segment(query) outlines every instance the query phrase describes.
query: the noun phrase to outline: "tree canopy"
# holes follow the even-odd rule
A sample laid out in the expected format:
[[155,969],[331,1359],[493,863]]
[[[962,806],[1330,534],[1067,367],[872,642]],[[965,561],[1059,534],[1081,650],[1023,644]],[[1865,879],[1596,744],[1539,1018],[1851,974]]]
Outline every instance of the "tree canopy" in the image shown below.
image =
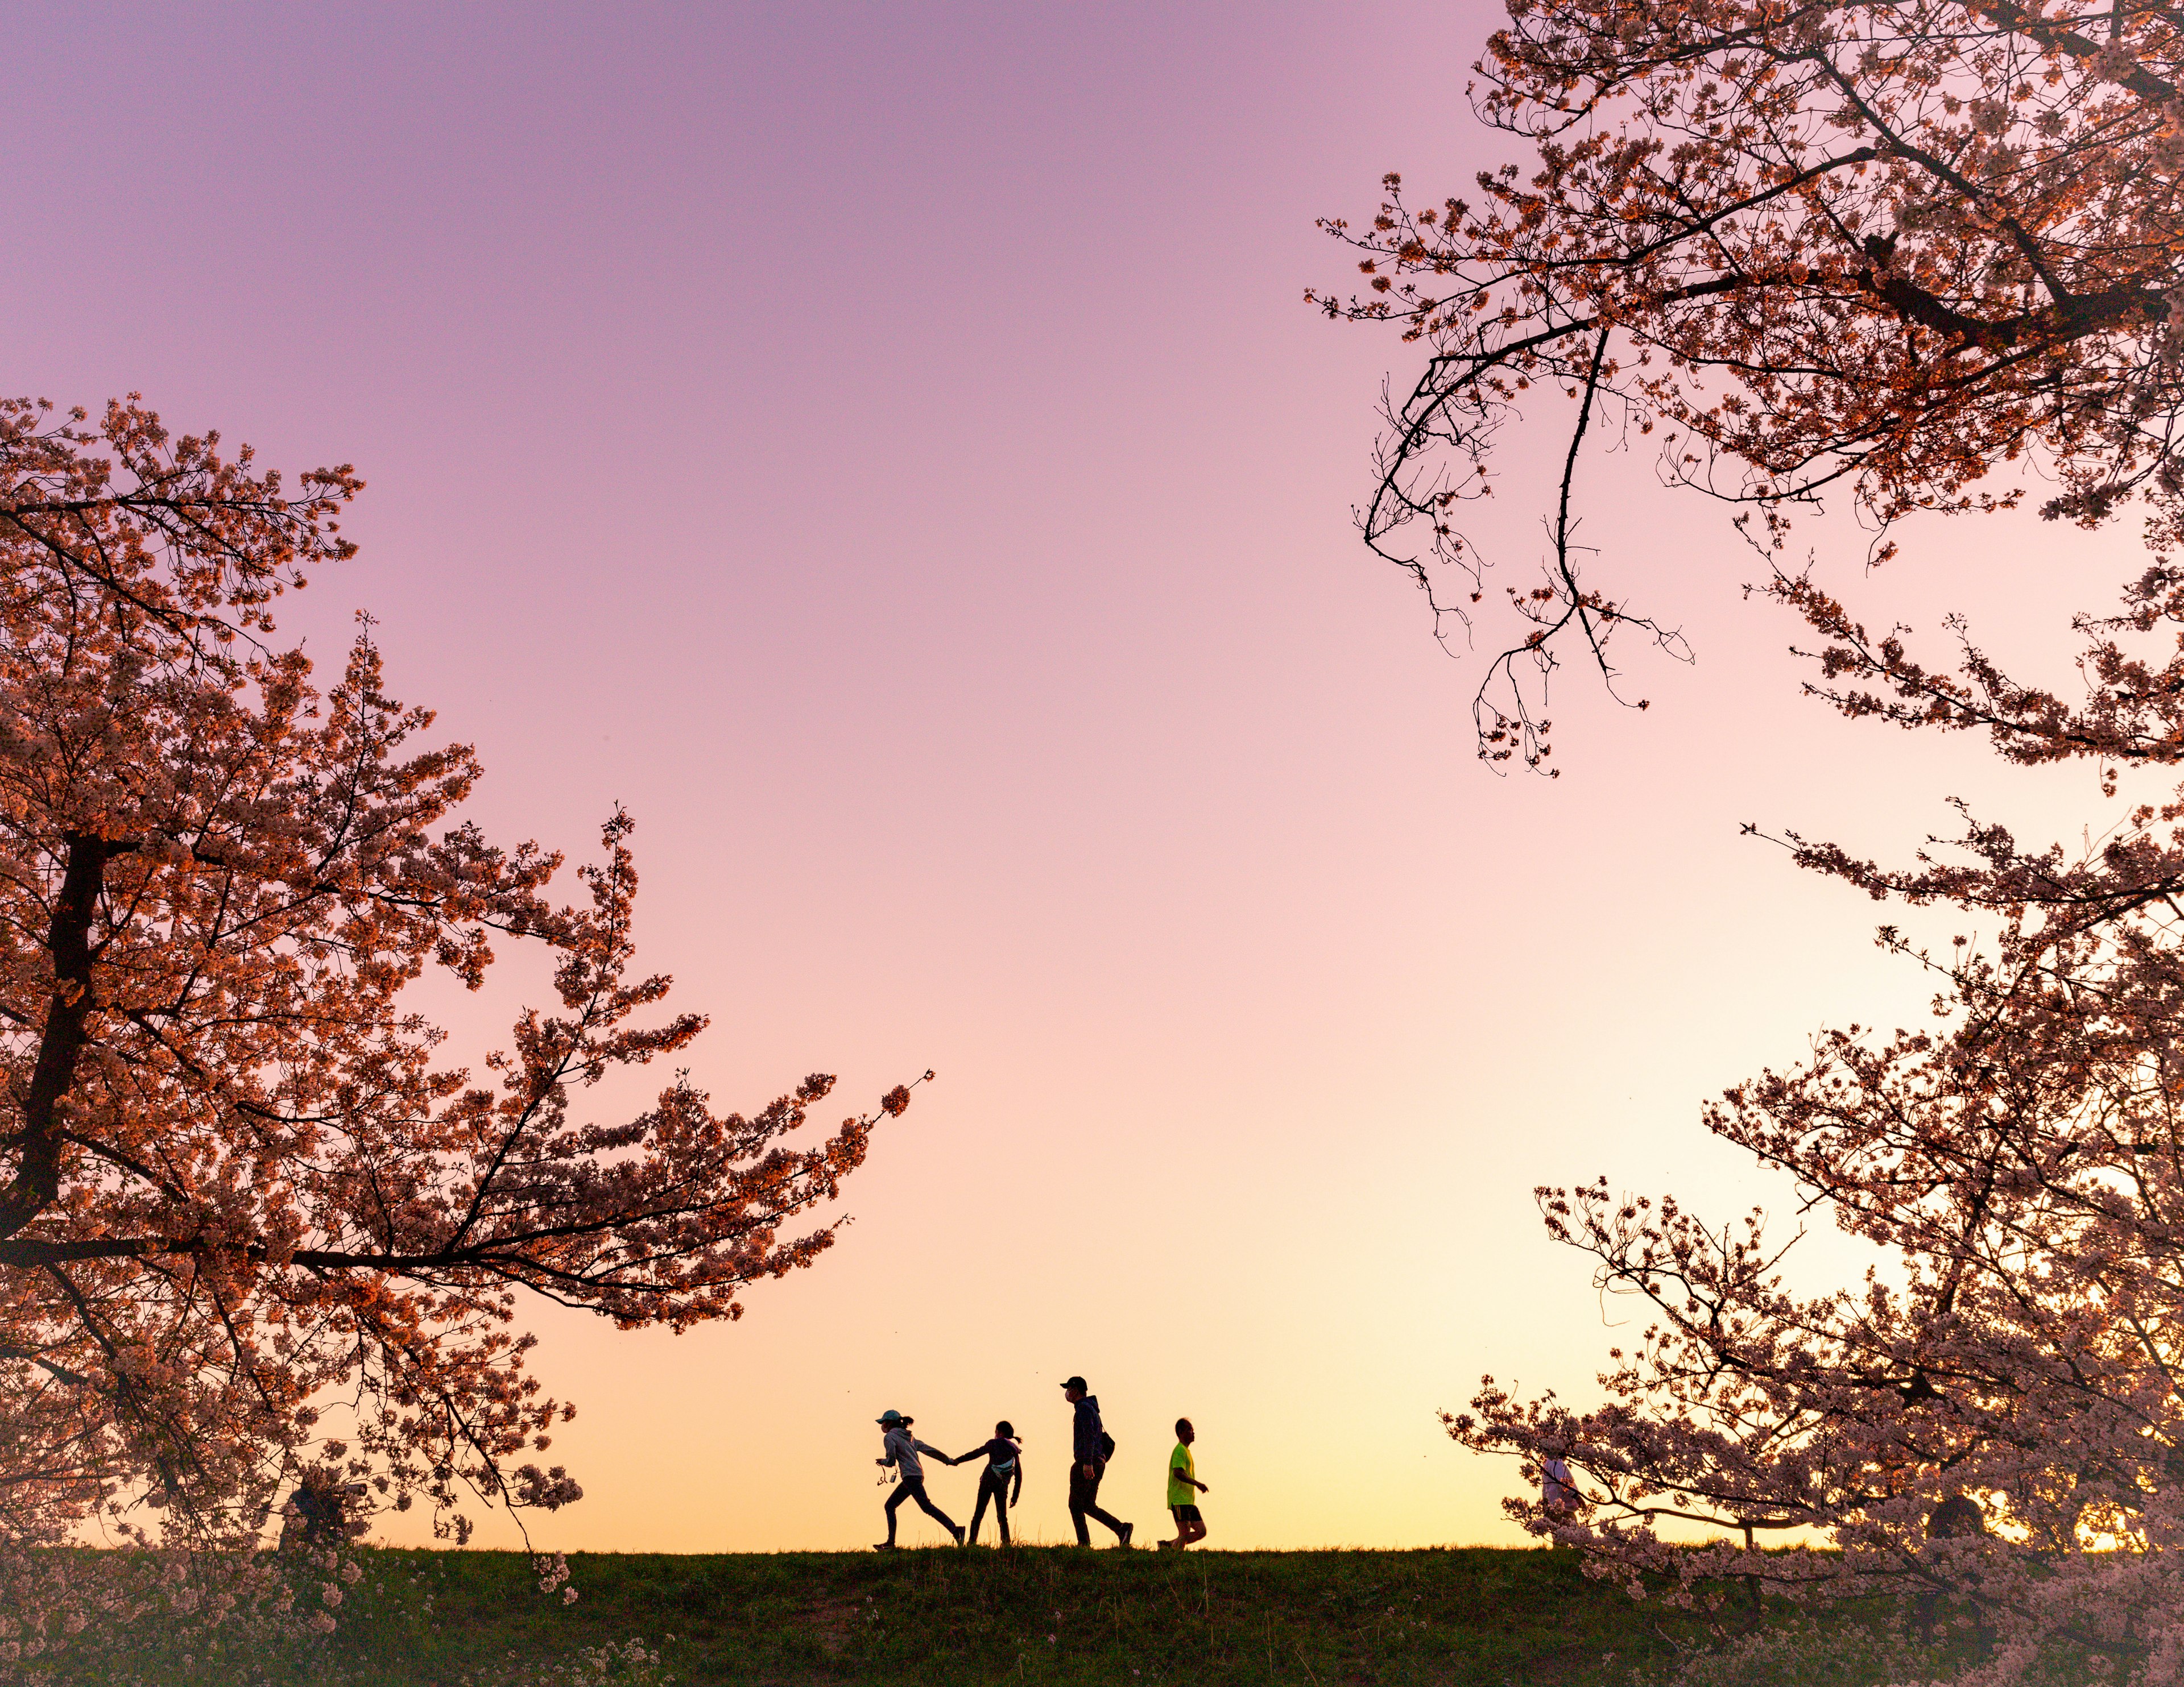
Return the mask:
[[1462,194],[1418,205],[1393,175],[1369,223],[1323,225],[1362,253],[1363,292],[1307,294],[1332,315],[1394,323],[1427,351],[1424,370],[1390,419],[1364,532],[1373,550],[1410,572],[1441,618],[1480,615],[1488,585],[1459,512],[1488,491],[1498,438],[1550,388],[1576,398],[1546,577],[1504,589],[1496,659],[1476,702],[1483,755],[1539,766],[1550,751],[1541,701],[1559,651],[1574,641],[1613,680],[1608,645],[1619,632],[1677,646],[1624,587],[1587,580],[1571,545],[1573,483],[1588,426],[1656,441],[1663,478],[1736,506],[1763,550],[1780,553],[1795,509],[1837,494],[1866,520],[1884,556],[1889,526],[1914,510],[1987,511],[2018,504],[2036,479],[2045,515],[2093,525],[2140,497],[2157,557],[2126,613],[2175,616],[2178,582],[2164,560],[2184,527],[2177,420],[2184,398],[2184,231],[2177,188],[2184,167],[2184,14],[2164,5],[1782,3],[1782,0],[1513,0],[1471,88],[1479,115],[1527,142],[1533,163],[1480,171]]
[[[169,1538],[215,1544],[256,1539],[282,1486],[310,1467],[369,1483],[378,1505],[429,1504],[443,1531],[465,1538],[464,1491],[510,1506],[557,1506],[582,1491],[565,1468],[538,1462],[568,1415],[526,1366],[533,1339],[515,1326],[520,1292],[636,1327],[735,1318],[745,1286],[812,1263],[839,1222],[798,1223],[862,1161],[875,1122],[908,1105],[904,1086],[814,1143],[792,1140],[835,1080],[814,1073],[752,1115],[720,1111],[681,1070],[633,1114],[590,1120],[582,1094],[615,1071],[681,1056],[706,1023],[701,1014],[658,1012],[671,981],[635,971],[633,822],[615,812],[571,903],[549,894],[560,857],[531,843],[504,847],[454,815],[481,773],[468,746],[422,743],[433,715],[392,699],[368,622],[330,685],[276,634],[274,602],[351,551],[337,520],[362,483],[346,465],[303,475],[292,488],[210,436],[176,438],[132,399],[92,425],[25,401],[0,404],[0,1545],[51,1541],[87,1517],[148,1506]],[[478,988],[498,952],[515,947],[550,959],[554,1004],[521,1014],[504,1047],[456,1059],[404,994],[430,971]]]

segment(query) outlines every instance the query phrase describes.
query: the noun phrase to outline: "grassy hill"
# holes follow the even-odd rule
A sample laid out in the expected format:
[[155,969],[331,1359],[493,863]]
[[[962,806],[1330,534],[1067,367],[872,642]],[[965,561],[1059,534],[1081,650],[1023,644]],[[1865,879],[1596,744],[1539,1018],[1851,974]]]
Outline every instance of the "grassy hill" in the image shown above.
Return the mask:
[[[433,1687],[666,1679],[696,1687],[815,1687],[831,1683],[1001,1684],[1162,1687],[1162,1684],[1510,1684],[1529,1687],[1630,1687],[1635,1667],[1650,1677],[1708,1631],[1702,1618],[1641,1605],[1581,1575],[1574,1554],[1491,1549],[1166,1554],[1022,1547],[848,1554],[571,1556],[577,1601],[542,1598],[525,1559],[511,1553],[369,1551],[337,1637],[304,1654],[251,1660],[249,1676],[275,1684],[433,1684]],[[145,1652],[125,1673],[147,1687],[232,1679],[231,1668]],[[630,1674],[626,1657],[582,1667],[583,1651],[635,1636],[660,1656]]]

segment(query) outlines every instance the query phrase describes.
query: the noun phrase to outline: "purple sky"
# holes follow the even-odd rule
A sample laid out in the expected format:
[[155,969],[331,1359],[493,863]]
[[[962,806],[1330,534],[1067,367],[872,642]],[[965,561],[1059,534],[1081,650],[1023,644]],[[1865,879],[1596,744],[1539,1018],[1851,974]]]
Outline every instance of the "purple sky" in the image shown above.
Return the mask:
[[[1511,1477],[1449,1446],[1432,1418],[1484,1371],[1584,1393],[1610,1334],[1581,1264],[1540,1239],[1530,1186],[1593,1175],[1741,1205],[1771,1195],[1697,1133],[1699,1098],[1799,1049],[1819,1021],[1915,1012],[1926,987],[1873,955],[1870,910],[1735,834],[1746,818],[1899,850],[1946,820],[1938,795],[2003,789],[1972,745],[1931,748],[1838,723],[1796,698],[1789,626],[1737,593],[1751,563],[1717,512],[1655,490],[1641,464],[1589,465],[1590,538],[1699,649],[1692,671],[1638,664],[1642,719],[1573,682],[1559,702],[1563,780],[1495,779],[1471,760],[1470,671],[1439,654],[1416,596],[1362,556],[1349,515],[1368,490],[1374,398],[1408,349],[1311,314],[1300,294],[1351,273],[1312,219],[1370,214],[1390,168],[1437,194],[1500,154],[1462,97],[1487,7],[805,6],[57,8],[14,11],[0,119],[14,167],[0,309],[8,389],[89,404],[137,388],[179,428],[217,427],[287,468],[349,459],[371,482],[351,526],[365,553],[291,609],[285,624],[334,656],[359,606],[378,615],[394,689],[482,750],[488,827],[580,850],[617,800],[638,816],[644,954],[716,1019],[694,1064],[719,1101],[755,1105],[810,1069],[839,1071],[852,1107],[931,1065],[941,1073],[850,1186],[856,1226],[813,1273],[755,1292],[744,1323],[672,1340],[545,1317],[540,1371],[585,1410],[561,1445],[591,1495],[538,1534],[566,1548],[853,1546],[876,1538],[871,1418],[892,1404],[951,1447],[1007,1415],[1032,1437],[1027,1527],[1061,1534],[1061,1376],[1087,1372],[1123,1446],[1109,1503],[1149,1523],[1173,1416],[1194,1416],[1216,1545],[1514,1539],[1494,1503]],[[1949,535],[1903,567],[1913,610],[1985,600],[2014,628],[2104,595],[2130,545],[2013,525]],[[1495,537],[1515,580],[1537,555],[1536,481],[1520,452]],[[456,1016],[480,1052],[515,998]],[[2089,785],[2061,775],[2033,788],[2075,816]]]

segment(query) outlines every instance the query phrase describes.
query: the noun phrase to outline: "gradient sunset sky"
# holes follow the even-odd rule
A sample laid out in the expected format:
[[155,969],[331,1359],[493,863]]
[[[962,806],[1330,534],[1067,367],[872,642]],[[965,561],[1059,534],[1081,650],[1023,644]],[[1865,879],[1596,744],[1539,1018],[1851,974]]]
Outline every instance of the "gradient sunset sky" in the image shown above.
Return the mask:
[[[1932,744],[1842,722],[1797,696],[1791,626],[1739,591],[1754,565],[1719,509],[1658,490],[1642,460],[1589,459],[1585,531],[1598,565],[1692,639],[1691,668],[1631,656],[1640,716],[1573,676],[1554,708],[1563,779],[1496,778],[1473,758],[1470,665],[1434,644],[1420,599],[1357,543],[1382,381],[1408,383],[1414,349],[1316,316],[1300,295],[1355,274],[1313,219],[1370,216],[1389,169],[1437,198],[1507,154],[1462,94],[1496,8],[1467,4],[19,8],[1,80],[13,190],[0,304],[6,390],[92,406],[136,389],[178,429],[215,427],[286,468],[352,460],[370,483],[349,528],[364,551],[287,610],[283,626],[335,658],[359,607],[376,615],[394,691],[479,748],[490,775],[474,810],[493,832],[582,851],[618,801],[638,818],[641,956],[715,1019],[692,1065],[718,1104],[749,1107],[824,1069],[851,1111],[929,1066],[939,1073],[849,1186],[853,1225],[816,1270],[751,1292],[743,1322],[673,1339],[541,1312],[538,1372],[582,1410],[557,1445],[588,1497],[533,1528],[545,1547],[689,1551],[861,1546],[879,1538],[874,1417],[894,1406],[956,1452],[1008,1417],[1028,1437],[1027,1532],[1063,1537],[1064,1377],[1087,1375],[1121,1446],[1106,1503],[1156,1533],[1172,1419],[1194,1417],[1212,1546],[1518,1541],[1496,1503],[1515,1478],[1440,1434],[1482,1372],[1580,1398],[1630,1317],[1540,1233],[1531,1186],[1586,1178],[1678,1193],[1724,1217],[1783,1196],[1699,1131],[1703,1097],[1801,1050],[1819,1023],[1917,1016],[1930,985],[1872,948],[1880,909],[1792,871],[1743,821],[1901,854],[1947,822],[1947,793],[2076,835],[2114,816],[2082,771],[2003,776],[1973,742]],[[1852,601],[1928,631],[1963,603],[1997,651],[2067,676],[2066,611],[2106,603],[2133,545],[2024,521],[1915,529],[1886,581],[1861,581],[1852,530],[1808,532]],[[1541,454],[1517,444],[1487,537],[1516,584],[1538,561]],[[482,1054],[535,979],[515,967],[488,1002],[450,1005],[459,1047]],[[1860,1263],[1825,1235],[1806,1250],[1815,1282]],[[933,1476],[939,1501],[967,1512],[969,1470]]]

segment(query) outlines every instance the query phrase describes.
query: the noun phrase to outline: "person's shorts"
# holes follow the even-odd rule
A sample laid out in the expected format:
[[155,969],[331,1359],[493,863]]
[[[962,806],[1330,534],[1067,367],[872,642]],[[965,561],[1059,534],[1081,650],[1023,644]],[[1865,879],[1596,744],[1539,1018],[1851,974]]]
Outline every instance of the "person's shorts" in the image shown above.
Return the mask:
[[1170,1509],[1178,1521],[1183,1523],[1202,1523],[1203,1520],[1198,1506],[1195,1504],[1173,1506]]

